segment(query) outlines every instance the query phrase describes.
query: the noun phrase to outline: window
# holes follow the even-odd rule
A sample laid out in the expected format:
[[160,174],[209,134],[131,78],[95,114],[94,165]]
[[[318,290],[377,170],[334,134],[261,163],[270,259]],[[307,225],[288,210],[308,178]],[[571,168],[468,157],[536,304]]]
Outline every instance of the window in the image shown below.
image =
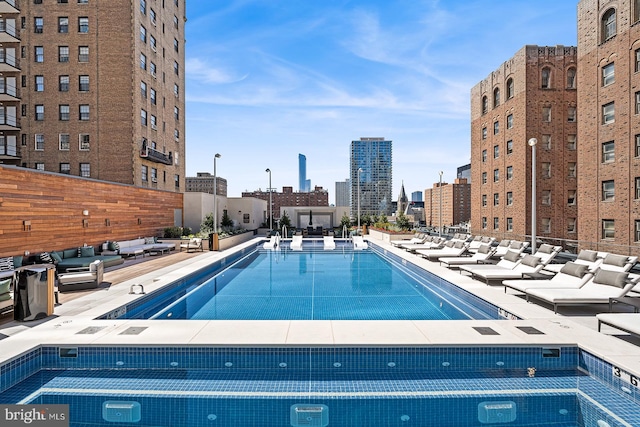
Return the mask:
[[493,182],[498,182],[499,180],[499,169],[494,169],[493,174]]
[[58,47],[59,55],[59,62],[69,62],[69,47],[67,46],[60,46]]
[[482,217],[481,223],[481,227],[484,229],[488,228],[487,227],[487,219],[486,217]]
[[509,217],[507,217],[506,220],[506,231],[513,231],[513,218]]
[[615,120],[615,113],[614,102],[610,102],[602,106],[602,123],[605,124],[609,124],[614,122]]
[[88,4],[88,0],[78,0],[77,3],[80,4]]
[[607,163],[614,162],[615,160],[615,145],[614,141],[609,141],[602,144],[602,163]]
[[68,163],[60,163],[60,173],[65,174],[70,174],[70,164]]
[[487,96],[483,96],[482,99],[482,113],[483,115],[487,113],[488,111],[488,100]]
[[178,40],[174,38],[174,43],[173,41],[174,46],[174,50],[175,52],[179,52],[179,44]]
[[78,20],[78,32],[81,33],[88,33],[89,31],[89,21],[88,17],[79,17]]
[[640,92],[636,92],[635,95],[635,114],[640,114]]
[[495,159],[499,157],[499,146],[497,145],[496,144],[493,148],[493,158]]
[[493,131],[494,135],[500,134],[499,133],[499,123],[497,120],[493,125]]
[[59,76],[59,91],[62,92],[68,92],[69,90],[69,76],[67,75],[63,75]]
[[141,125],[143,126],[147,126],[147,114],[146,110],[142,109],[141,110]]
[[567,137],[567,149],[573,151],[575,151],[577,147],[577,136],[574,134],[569,134]]
[[147,39],[147,34],[146,29],[145,27],[141,25],[140,28],[140,40],[144,43],[146,43]]
[[80,166],[80,176],[83,177],[89,177],[91,176],[90,171],[90,164],[88,163],[81,163]]
[[635,137],[635,142],[634,157],[640,157],[640,134],[636,134]]
[[174,28],[178,29],[179,23],[178,17],[175,15],[174,14],[173,20]]
[[174,96],[177,98],[179,98],[179,86],[176,84],[174,84]]
[[634,68],[635,72],[639,72],[640,70],[640,49],[636,49],[638,50],[635,50],[635,66]]
[[140,56],[140,68],[144,70],[148,69],[147,68],[147,64],[146,57],[145,55],[141,53]]
[[577,191],[575,190],[569,190],[568,193],[567,200],[567,204],[572,206],[576,204],[576,199]]
[[486,184],[487,182],[487,172],[482,172],[482,184]]
[[152,105],[156,105],[157,101],[156,96],[156,90],[152,88],[150,90],[150,100]]
[[571,89],[575,89],[576,87],[576,69],[574,68],[569,68],[567,71],[567,88]]
[[494,206],[498,206],[499,204],[499,193],[494,193],[493,198],[493,204]]
[[506,193],[506,202],[507,206],[509,206],[513,205],[513,192],[510,191]]
[[44,163],[35,163],[35,169],[37,170],[44,171],[45,169]]
[[38,76],[35,76],[35,91],[38,92],[43,92],[44,90],[44,76],[40,75],[36,75]]
[[507,155],[512,154],[513,152],[513,142],[512,140],[508,140],[506,144],[506,151]]
[[550,150],[552,149],[551,136],[550,134],[543,134],[541,139],[542,144],[542,148],[543,148],[546,150]]
[[59,105],[59,120],[62,121],[68,121],[69,119],[70,114],[69,113],[69,105]]
[[250,222],[250,214],[246,213],[244,214],[243,215],[243,223],[245,224],[249,224]]
[[547,234],[551,232],[551,219],[549,218],[542,218],[541,225],[541,233],[543,233]]
[[35,146],[35,150],[40,151],[44,150],[44,134],[35,134],[34,136]]
[[148,98],[147,97],[147,84],[143,81],[141,81],[140,87],[141,93],[141,97],[144,99]]
[[141,179],[143,182],[147,182],[148,180],[148,167],[144,165],[142,165],[141,168]]
[[59,17],[58,20],[58,32],[61,33],[68,33],[69,27],[69,21],[68,17]]
[[575,162],[569,162],[568,165],[568,177],[573,178],[575,178],[577,175],[577,167]]
[[511,114],[510,113],[507,117],[507,129],[512,129],[513,127],[513,115]]
[[157,43],[155,37],[152,35],[150,35],[149,39],[149,43],[152,50],[152,51],[156,52],[157,48]]
[[507,99],[512,99],[514,96],[514,82],[512,78],[509,78],[507,81],[506,85],[507,91]]
[[179,75],[179,65],[175,60],[173,66],[174,70],[174,73],[176,76]]
[[602,182],[602,201],[613,201],[615,198],[615,189],[614,180],[608,180]]
[[602,43],[610,39],[615,36],[617,31],[616,26],[616,14],[615,9],[611,8],[603,15],[602,22]]
[[551,191],[549,190],[543,190],[541,193],[541,204],[543,205],[550,206],[551,204]]
[[43,18],[41,17],[34,17],[34,32],[37,33],[43,33]]
[[615,237],[615,221],[611,219],[603,219],[602,222],[602,238],[605,239],[614,239]]
[[506,171],[506,179],[508,180],[512,180],[513,178],[513,167],[511,166],[507,166]]
[[636,199],[640,199],[640,177],[635,177],[634,182],[635,182],[634,197]]
[[35,46],[34,51],[34,58],[35,62],[40,63],[42,63],[44,60],[44,50],[43,46]]
[[89,47],[87,46],[79,46],[78,55],[78,61],[82,63],[90,62],[89,61]]
[[542,178],[551,178],[551,163],[549,162],[543,162],[541,166]]
[[174,176],[174,184],[176,189],[180,188],[180,178],[178,174],[177,174],[175,175]]
[[38,121],[43,121],[44,119],[44,105],[35,105],[35,120]]
[[602,67],[602,86],[607,86],[615,82],[615,70],[614,63],[610,63]]
[[485,163],[486,163],[487,159],[487,151],[486,149],[482,151],[482,162]]
[[150,64],[150,73],[155,79],[156,75],[156,67],[155,63],[151,61]]
[[178,107],[174,107],[174,116],[175,120],[179,120],[179,116],[180,112]]
[[571,123],[576,122],[576,107],[568,107],[567,116],[567,121]]
[[84,151],[88,151],[90,148],[90,135],[88,134],[79,134],[79,150]]
[[500,90],[499,88],[495,88],[493,92],[493,107],[495,108],[499,106],[500,104]]
[[68,151],[70,148],[70,135],[68,134],[59,134],[59,150],[64,151]]
[[149,12],[150,20],[155,27],[156,24],[156,13],[154,9],[152,8],[150,8],[150,14]]
[[150,117],[150,124],[152,129],[155,130],[157,129],[157,119],[155,115],[151,114]]
[[487,196],[488,195],[484,194],[482,196],[482,206],[487,206]]
[[176,142],[179,142],[179,131],[178,129],[174,129],[174,138]]
[[545,122],[551,122],[551,107],[549,106],[547,106],[542,108],[542,121]]
[[82,105],[79,105],[79,120],[84,121],[88,121],[90,118],[90,109],[89,105],[84,104],[80,104]]
[[87,75],[80,75],[79,78],[79,91],[82,92],[88,92],[89,90],[89,76]]
[[498,217],[494,217],[493,220],[493,228],[494,230],[498,230],[499,228],[499,219]]
[[62,4],[67,4],[68,2],[68,0],[58,0],[57,3]]
[[577,222],[576,218],[568,218],[567,221],[567,232],[570,233],[575,233],[576,231],[576,226]]
[[544,67],[541,72],[541,88],[544,89],[548,89],[551,87],[550,82],[551,76],[551,72],[550,68],[546,67]]
[[140,10],[143,15],[146,14],[146,0],[140,0]]
[[487,137],[487,129],[488,128],[484,127],[482,129],[482,138],[484,141]]
[[634,241],[636,242],[640,241],[640,220],[635,220],[634,223],[635,223],[634,230]]

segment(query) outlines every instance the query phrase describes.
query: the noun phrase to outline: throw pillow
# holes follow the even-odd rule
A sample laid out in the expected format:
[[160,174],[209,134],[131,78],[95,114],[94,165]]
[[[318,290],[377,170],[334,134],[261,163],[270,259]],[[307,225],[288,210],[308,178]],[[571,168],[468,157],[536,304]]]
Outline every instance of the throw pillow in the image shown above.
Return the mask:
[[540,257],[537,257],[532,255],[526,254],[523,258],[521,262],[523,264],[527,266],[534,267],[536,267],[540,262]]
[[475,236],[473,240],[474,241],[482,241],[483,237],[481,236]]
[[450,241],[446,242],[444,246],[449,247],[447,248],[451,248],[456,244],[453,241]]
[[51,258],[56,262],[58,262],[62,261],[62,257],[60,253],[55,251],[50,253]]
[[49,253],[45,252],[44,252],[39,255],[39,258],[42,263],[52,263],[53,261],[53,260]]
[[572,262],[567,262],[560,270],[561,273],[581,278],[587,273],[588,265],[577,264]]
[[120,249],[119,243],[117,242],[113,242],[113,244],[114,250],[119,251]]
[[521,246],[521,242],[515,241],[510,243],[509,248],[512,249],[520,250]]
[[506,251],[508,252],[504,255],[503,259],[513,262],[517,262],[520,258],[519,254],[516,252],[510,251]]
[[78,249],[76,248],[74,249],[68,249],[63,251],[63,258],[66,259],[71,258],[78,257]]
[[603,264],[607,264],[622,267],[624,267],[628,260],[627,256],[612,254],[608,254],[605,258],[603,262]]
[[454,248],[458,249],[462,249],[464,246],[464,242],[460,241],[458,241],[454,244]]
[[93,257],[95,256],[95,252],[93,246],[88,246],[86,247],[81,247],[81,257]]
[[489,237],[483,237],[481,241],[483,243],[489,243],[491,242],[491,238]]
[[0,280],[0,301],[6,301],[10,299],[11,298],[10,291],[10,287],[12,280],[11,278],[7,279]]
[[107,242],[107,249],[110,251],[114,251],[116,250],[115,243],[117,242],[113,242],[109,241],[111,242]]
[[596,251],[588,250],[581,250],[577,257],[577,259],[586,261],[591,262],[595,262],[597,258],[598,254]]
[[490,246],[488,245],[484,245],[484,244],[480,246],[478,250],[478,253],[485,254],[489,253],[490,249]]
[[501,241],[498,246],[501,247],[508,247],[510,244],[510,240],[506,239],[505,239]]
[[628,272],[617,272],[609,270],[603,269],[598,269],[593,280],[594,283],[612,286],[622,288],[626,285],[628,276]]
[[14,270],[14,268],[13,257],[6,257],[4,258],[0,258],[0,271],[3,271]]
[[24,259],[24,257],[19,255],[13,257],[14,268],[17,268],[22,267]]
[[154,243],[154,238],[152,237],[149,237],[145,238],[145,244],[154,244],[155,242]]
[[553,251],[553,246],[548,244],[543,244],[539,247],[538,251],[542,253],[551,254]]

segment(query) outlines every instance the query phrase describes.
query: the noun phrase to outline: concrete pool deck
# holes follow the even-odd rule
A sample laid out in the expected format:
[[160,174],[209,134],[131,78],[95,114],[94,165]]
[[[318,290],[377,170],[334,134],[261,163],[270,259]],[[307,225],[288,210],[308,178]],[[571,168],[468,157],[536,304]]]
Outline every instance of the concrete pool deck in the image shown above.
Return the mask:
[[[169,346],[173,345],[249,347],[294,346],[508,346],[577,346],[635,375],[640,375],[640,347],[636,338],[621,339],[607,334],[612,333],[625,337],[622,332],[604,326],[602,333],[598,332],[595,314],[607,308],[601,307],[569,307],[556,314],[550,309],[535,303],[527,303],[522,297],[504,292],[503,286],[489,286],[470,277],[380,241],[374,243],[501,308],[525,320],[387,321],[332,321],[278,320],[272,321],[188,320],[95,320],[95,318],[142,296],[129,294],[131,284],[142,284],[147,294],[238,249],[254,246],[263,239],[256,239],[224,252],[206,252],[154,270],[140,269],[141,275],[106,288],[91,292],[55,307],[55,315],[40,321],[22,323],[13,321],[0,325],[0,334],[8,336],[0,341],[0,362],[17,356],[39,345],[157,346]],[[482,335],[473,327],[491,327],[498,335]],[[543,334],[529,334],[518,328],[524,326],[533,327]]]

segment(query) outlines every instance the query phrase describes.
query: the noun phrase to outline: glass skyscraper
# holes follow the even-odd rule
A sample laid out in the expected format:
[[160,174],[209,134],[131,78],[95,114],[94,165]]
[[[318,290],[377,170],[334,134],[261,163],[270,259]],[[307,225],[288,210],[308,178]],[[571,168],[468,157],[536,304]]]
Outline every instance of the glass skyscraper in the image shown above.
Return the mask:
[[381,138],[373,138],[369,137],[351,142],[350,163],[351,203],[351,216],[356,219],[358,211],[358,198],[360,201],[360,215],[377,215],[381,214],[390,215],[392,208],[392,141]]
[[299,192],[310,192],[310,180],[306,180],[306,156],[302,154],[299,154]]

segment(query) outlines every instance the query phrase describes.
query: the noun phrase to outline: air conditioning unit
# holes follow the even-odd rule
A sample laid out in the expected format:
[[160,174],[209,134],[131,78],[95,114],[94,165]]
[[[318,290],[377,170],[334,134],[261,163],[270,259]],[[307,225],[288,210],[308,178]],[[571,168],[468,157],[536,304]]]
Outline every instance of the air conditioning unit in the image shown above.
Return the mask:
[[157,183],[157,178],[153,177],[151,179],[152,184],[153,183]]
[[157,130],[157,126],[153,124],[152,123],[151,127],[153,130]]

